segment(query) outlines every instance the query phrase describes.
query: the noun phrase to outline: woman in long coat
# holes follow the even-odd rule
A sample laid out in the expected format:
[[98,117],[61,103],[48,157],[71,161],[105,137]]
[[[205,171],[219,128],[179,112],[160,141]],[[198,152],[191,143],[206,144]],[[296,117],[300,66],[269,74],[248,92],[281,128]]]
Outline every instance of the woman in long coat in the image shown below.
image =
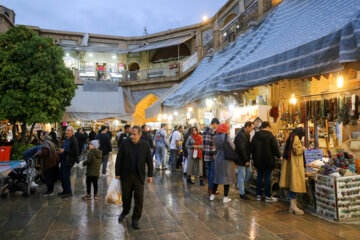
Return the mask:
[[[186,147],[188,152],[187,179],[187,183],[191,184],[195,184],[192,182],[191,177],[193,173],[195,167],[197,170],[197,175],[199,176],[200,180],[200,185],[203,186],[205,185],[203,181],[203,172],[202,151],[202,147],[203,141],[202,137],[199,133],[198,127],[194,126],[190,128],[191,134],[187,139],[186,143]],[[195,153],[193,152],[196,151]]]
[[215,199],[215,195],[219,184],[224,185],[224,194],[223,203],[229,202],[232,200],[228,196],[230,185],[235,183],[236,179],[233,162],[229,160],[225,159],[225,142],[230,146],[233,151],[235,151],[235,145],[231,140],[228,134],[229,130],[229,126],[225,123],[222,123],[215,132],[217,133],[214,137],[214,143],[216,147],[216,154],[214,168],[215,172],[213,189],[210,198],[211,201]]
[[305,172],[304,167],[303,150],[303,146],[301,140],[305,135],[305,130],[301,127],[293,130],[290,134],[286,142],[284,153],[283,161],[281,170],[280,187],[287,189],[289,189],[289,193],[290,205],[289,212],[294,214],[301,215],[305,213],[297,207],[296,202],[296,193],[306,193]]

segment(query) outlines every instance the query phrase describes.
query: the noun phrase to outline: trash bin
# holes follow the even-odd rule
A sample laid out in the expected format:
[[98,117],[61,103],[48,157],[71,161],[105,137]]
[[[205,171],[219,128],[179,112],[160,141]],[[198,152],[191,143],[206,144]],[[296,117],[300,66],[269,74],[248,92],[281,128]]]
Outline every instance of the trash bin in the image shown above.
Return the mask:
[[11,146],[3,146],[5,147],[0,147],[0,161],[10,161]]

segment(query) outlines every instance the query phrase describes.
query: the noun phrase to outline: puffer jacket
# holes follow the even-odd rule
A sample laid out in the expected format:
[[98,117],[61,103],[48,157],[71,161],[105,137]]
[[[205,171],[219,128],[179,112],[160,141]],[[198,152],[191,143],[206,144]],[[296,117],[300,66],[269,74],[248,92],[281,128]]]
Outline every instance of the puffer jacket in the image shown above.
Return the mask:
[[257,132],[253,138],[251,142],[251,151],[254,162],[255,168],[259,170],[273,170],[276,165],[276,161],[275,157],[279,158],[281,157],[277,141],[273,134],[269,131],[265,130],[260,130],[262,131]]
[[99,177],[100,168],[101,164],[102,156],[102,152],[98,149],[91,149],[87,154],[87,160],[82,163],[84,164],[82,165],[87,166],[86,175],[87,176],[92,176]]

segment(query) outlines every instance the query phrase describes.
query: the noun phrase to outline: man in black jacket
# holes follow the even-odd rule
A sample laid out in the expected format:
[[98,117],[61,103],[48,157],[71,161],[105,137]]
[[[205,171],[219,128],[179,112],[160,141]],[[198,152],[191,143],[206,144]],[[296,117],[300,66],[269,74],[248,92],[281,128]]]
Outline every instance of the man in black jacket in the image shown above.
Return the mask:
[[255,168],[257,169],[257,200],[261,201],[263,184],[262,183],[263,177],[265,184],[265,196],[266,194],[265,202],[275,202],[279,200],[271,196],[271,174],[276,165],[276,161],[275,157],[280,158],[281,157],[277,141],[273,134],[272,134],[270,130],[270,126],[269,122],[263,122],[261,126],[261,130],[255,134],[252,140],[251,145],[251,150]]
[[121,144],[123,140],[130,139],[130,134],[131,126],[127,124],[124,127],[124,131],[120,136],[117,142],[118,148],[119,149]]
[[59,152],[61,159],[61,170],[60,168],[61,181],[63,190],[64,191],[59,194],[62,198],[66,198],[72,196],[71,181],[70,179],[71,169],[75,163],[78,159],[78,152],[79,154],[78,144],[77,140],[74,135],[74,131],[73,127],[70,126],[66,128],[66,136],[67,138],[63,144],[62,150],[60,148]]
[[112,150],[111,139],[109,135],[107,134],[108,128],[107,126],[102,126],[100,132],[96,137],[100,142],[100,148],[99,148],[102,152],[102,172],[103,176],[107,176],[106,172],[109,155]]
[[145,173],[145,164],[147,165],[148,171],[148,177],[147,179],[148,183],[152,183],[153,169],[153,163],[151,157],[151,153],[149,144],[140,139],[142,132],[141,128],[135,125],[131,130],[131,140],[126,140],[121,143],[117,156],[115,168],[115,172],[116,178],[121,180],[123,206],[123,210],[118,220],[122,222],[130,211],[133,192],[134,192],[134,198],[135,204],[132,217],[132,226],[136,229],[140,229],[139,220],[141,217],[143,205]]
[[251,174],[250,163],[250,157],[251,153],[250,144],[250,133],[254,130],[254,126],[253,122],[249,121],[247,122],[246,122],[244,127],[238,132],[235,138],[235,149],[237,156],[236,161],[235,161],[238,166],[237,175],[238,173],[238,185],[240,196],[240,198],[247,200],[249,200],[249,199],[245,194],[245,189],[244,185],[248,180]]
[[141,140],[142,140],[148,143],[150,146],[151,151],[153,152],[154,150],[155,149],[153,140],[150,134],[149,127],[146,125],[144,125],[141,127],[142,131]]

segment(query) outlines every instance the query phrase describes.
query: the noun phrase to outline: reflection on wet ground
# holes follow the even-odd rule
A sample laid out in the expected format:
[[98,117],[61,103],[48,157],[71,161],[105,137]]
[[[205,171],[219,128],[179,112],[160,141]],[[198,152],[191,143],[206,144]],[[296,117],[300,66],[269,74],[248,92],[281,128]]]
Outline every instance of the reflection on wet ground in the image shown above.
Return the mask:
[[27,198],[17,196],[15,200],[0,200],[0,239],[25,239],[29,240],[50,239],[135,239],[143,240],[166,239],[202,239],[206,240],[217,239],[231,240],[236,239],[328,239],[359,239],[360,233],[360,225],[331,223],[311,215],[297,216],[287,214],[288,204],[279,202],[271,204],[257,201],[252,197],[250,201],[240,200],[238,193],[234,187],[231,188],[230,197],[234,200],[229,203],[224,204],[221,200],[220,194],[212,203],[208,199],[207,188],[196,185],[189,186],[180,175],[172,176],[167,172],[156,172],[153,184],[146,186],[143,216],[141,220],[141,230],[133,230],[131,226],[131,217],[128,217],[124,223],[118,223],[117,219],[122,209],[121,207],[105,203],[103,199],[106,193],[107,187],[113,176],[115,155],[112,155],[110,176],[99,178],[99,194],[103,198],[96,201],[92,200],[87,202],[82,201],[81,197],[85,194],[85,168],[74,167],[72,175],[72,183],[75,190],[73,198],[63,199],[58,197],[46,198],[41,197],[41,190]]

